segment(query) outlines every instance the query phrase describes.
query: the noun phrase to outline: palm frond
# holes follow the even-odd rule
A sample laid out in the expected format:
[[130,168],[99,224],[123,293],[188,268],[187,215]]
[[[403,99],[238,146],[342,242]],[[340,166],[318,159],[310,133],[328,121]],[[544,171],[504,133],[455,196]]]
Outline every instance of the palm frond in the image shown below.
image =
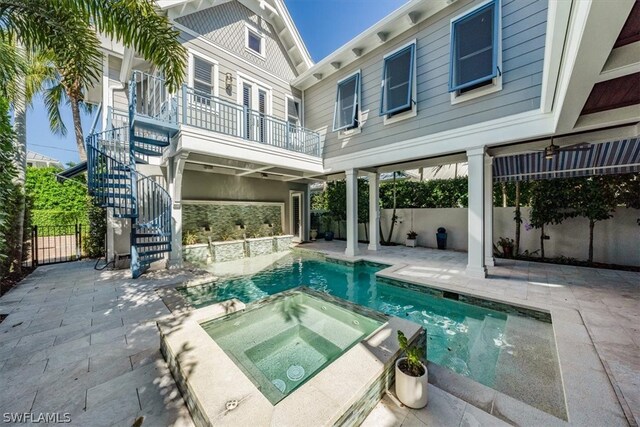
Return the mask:
[[56,134],[64,136],[67,134],[67,129],[61,116],[60,107],[63,102],[68,104],[68,100],[64,88],[60,83],[45,90],[44,95],[44,103],[47,110],[47,113],[51,130]]

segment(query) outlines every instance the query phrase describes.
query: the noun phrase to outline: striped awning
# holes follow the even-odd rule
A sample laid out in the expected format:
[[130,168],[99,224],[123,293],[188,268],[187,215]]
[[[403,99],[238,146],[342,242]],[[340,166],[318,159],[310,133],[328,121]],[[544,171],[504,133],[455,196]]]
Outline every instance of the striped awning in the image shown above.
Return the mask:
[[544,152],[527,153],[494,158],[493,165],[493,174],[495,182],[517,181],[547,179],[623,173],[640,172],[640,137],[635,138],[592,144],[589,149],[576,151],[561,151],[549,160],[545,159]]

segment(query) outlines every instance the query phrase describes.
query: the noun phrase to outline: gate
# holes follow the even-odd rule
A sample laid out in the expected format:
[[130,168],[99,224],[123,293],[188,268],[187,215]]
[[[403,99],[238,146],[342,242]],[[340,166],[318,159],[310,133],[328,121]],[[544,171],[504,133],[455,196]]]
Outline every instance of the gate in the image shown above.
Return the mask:
[[46,265],[80,260],[82,257],[82,243],[83,231],[82,224],[68,224],[64,225],[56,225],[40,226],[36,225],[32,227],[31,250],[31,260],[32,266]]

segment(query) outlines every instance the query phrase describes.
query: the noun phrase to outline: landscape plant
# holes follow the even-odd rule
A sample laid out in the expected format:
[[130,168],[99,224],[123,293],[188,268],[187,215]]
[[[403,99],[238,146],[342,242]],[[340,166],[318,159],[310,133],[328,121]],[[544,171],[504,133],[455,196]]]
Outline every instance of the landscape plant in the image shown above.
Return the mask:
[[397,336],[400,349],[404,354],[406,359],[399,364],[400,369],[407,374],[416,377],[422,376],[425,372],[422,360],[424,356],[424,349],[420,347],[409,344],[408,340],[402,331],[398,330]]

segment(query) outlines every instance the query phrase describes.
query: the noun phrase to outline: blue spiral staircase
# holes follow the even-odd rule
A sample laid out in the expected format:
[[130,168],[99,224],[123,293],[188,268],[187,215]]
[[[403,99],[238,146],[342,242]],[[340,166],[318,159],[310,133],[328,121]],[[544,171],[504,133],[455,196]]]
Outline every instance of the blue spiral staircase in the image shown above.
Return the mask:
[[130,249],[132,278],[137,278],[146,271],[153,262],[161,260],[171,251],[171,197],[161,184],[137,171],[136,165],[149,163],[149,158],[162,156],[178,129],[176,98],[169,95],[161,77],[135,71],[129,85],[129,120],[120,120],[115,128],[110,118],[107,130],[92,134],[87,139],[87,164],[89,193],[97,205],[111,209],[115,218],[129,219],[131,224]]

